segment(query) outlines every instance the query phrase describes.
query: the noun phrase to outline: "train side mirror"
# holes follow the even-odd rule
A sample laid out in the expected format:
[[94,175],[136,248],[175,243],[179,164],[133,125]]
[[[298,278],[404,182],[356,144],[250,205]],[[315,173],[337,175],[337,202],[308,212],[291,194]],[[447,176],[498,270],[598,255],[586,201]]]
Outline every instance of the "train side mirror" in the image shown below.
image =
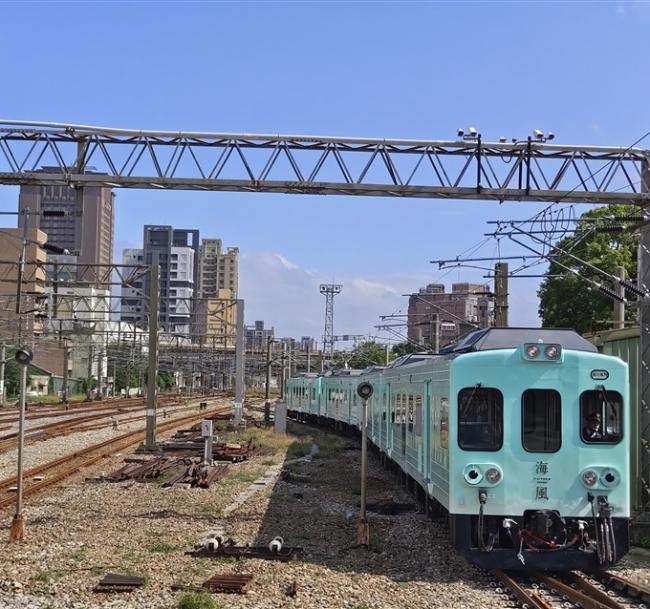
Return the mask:
[[357,389],[357,393],[362,399],[367,400],[372,396],[373,392],[373,387],[369,382],[365,382],[358,385]]
[[14,356],[17,363],[21,365],[26,366],[30,364],[33,358],[33,352],[28,346],[24,346],[17,349]]

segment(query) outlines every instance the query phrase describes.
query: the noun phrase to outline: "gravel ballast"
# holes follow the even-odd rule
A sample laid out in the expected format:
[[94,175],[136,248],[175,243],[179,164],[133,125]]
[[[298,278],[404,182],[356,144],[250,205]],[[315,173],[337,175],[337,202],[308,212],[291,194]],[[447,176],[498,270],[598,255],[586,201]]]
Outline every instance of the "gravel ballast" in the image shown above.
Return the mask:
[[[276,448],[276,453],[231,466],[230,476],[208,489],[192,489],[178,485],[164,489],[160,482],[88,483],[83,479],[100,470],[109,471],[122,465],[122,457],[115,458],[52,489],[47,495],[27,499],[27,542],[20,544],[7,543],[11,512],[1,511],[0,550],[0,609],[85,609],[96,608],[171,609],[177,607],[181,593],[170,590],[173,584],[197,586],[214,574],[249,573],[255,577],[244,595],[213,594],[217,607],[239,609],[290,607],[305,609],[426,609],[433,607],[492,608],[503,606],[503,600],[489,588],[487,577],[448,546],[446,529],[415,511],[394,515],[369,514],[371,548],[354,548],[359,496],[359,452],[357,442],[293,423],[287,436],[254,429],[245,432],[244,439],[254,434],[260,443]],[[286,563],[255,559],[197,558],[184,555],[210,531],[221,531],[240,545],[267,545],[274,536],[282,536],[286,545],[304,547],[303,558]],[[391,493],[398,502],[414,502],[371,454],[369,466],[369,498]],[[146,586],[128,594],[93,594],[91,590],[106,572],[145,576]],[[286,592],[295,581],[296,595],[291,598]],[[321,451],[308,457],[314,443]],[[283,468],[290,476],[278,476]]]

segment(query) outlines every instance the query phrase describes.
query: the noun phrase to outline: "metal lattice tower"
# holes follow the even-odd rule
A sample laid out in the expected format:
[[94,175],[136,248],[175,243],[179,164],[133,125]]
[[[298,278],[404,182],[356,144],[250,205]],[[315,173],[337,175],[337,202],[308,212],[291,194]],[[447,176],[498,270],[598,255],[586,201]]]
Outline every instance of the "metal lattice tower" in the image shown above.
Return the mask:
[[336,284],[320,284],[320,293],[324,295],[326,299],[325,312],[325,323],[323,341],[323,353],[332,357],[334,350],[334,335],[333,331],[334,309],[334,296],[340,293],[342,289],[342,285]]

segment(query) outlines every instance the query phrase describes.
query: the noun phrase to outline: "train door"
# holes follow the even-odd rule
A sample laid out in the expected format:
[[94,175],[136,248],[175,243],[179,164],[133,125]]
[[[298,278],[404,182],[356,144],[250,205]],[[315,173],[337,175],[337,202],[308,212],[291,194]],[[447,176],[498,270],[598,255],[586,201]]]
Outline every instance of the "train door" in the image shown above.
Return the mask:
[[388,450],[392,450],[393,445],[392,436],[392,430],[391,425],[392,415],[391,392],[391,384],[387,383],[385,387],[386,396],[385,407],[386,405],[385,411],[386,415],[385,422],[385,426],[386,440],[385,445]]
[[401,444],[402,442],[401,451],[404,457],[406,453],[406,442],[407,420],[407,412],[411,403],[412,396],[408,394],[403,394],[402,397],[401,422]]
[[430,381],[426,381],[423,390],[423,401],[424,399],[422,418],[423,418],[424,458],[424,465],[423,472],[426,480],[431,480],[431,443],[432,439],[431,420],[431,390]]

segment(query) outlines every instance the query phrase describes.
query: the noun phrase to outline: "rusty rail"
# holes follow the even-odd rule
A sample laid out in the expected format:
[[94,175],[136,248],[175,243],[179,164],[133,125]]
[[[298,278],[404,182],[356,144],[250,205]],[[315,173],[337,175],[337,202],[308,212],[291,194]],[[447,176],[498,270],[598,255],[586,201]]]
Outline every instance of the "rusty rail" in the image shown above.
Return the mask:
[[[29,496],[54,484],[103,459],[111,456],[114,452],[125,449],[143,440],[145,436],[145,429],[139,429],[74,452],[26,471],[24,475],[26,481],[31,477],[43,475],[69,463],[74,462],[71,466],[65,467],[59,471],[50,475],[44,479],[26,485],[23,491],[23,496]],[[209,411],[177,418],[157,425],[157,432],[162,433],[191,422],[201,420],[209,413],[218,413],[231,408],[231,406],[222,406]],[[15,501],[15,497],[8,493],[8,489],[16,483],[16,477],[14,476],[0,481],[0,490],[5,496],[0,496],[0,509],[12,505]]]

